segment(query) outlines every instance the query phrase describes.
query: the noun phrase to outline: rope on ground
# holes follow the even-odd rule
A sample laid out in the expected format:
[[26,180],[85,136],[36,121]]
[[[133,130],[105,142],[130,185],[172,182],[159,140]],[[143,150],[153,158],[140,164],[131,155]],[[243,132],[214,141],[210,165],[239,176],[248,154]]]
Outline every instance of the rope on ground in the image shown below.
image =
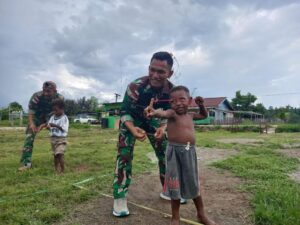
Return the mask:
[[[135,206],[139,208],[145,209],[145,210],[160,214],[165,217],[169,217],[169,218],[173,217],[171,215],[149,207],[139,204],[136,203],[131,201],[128,201],[128,203]],[[112,198],[113,200],[113,196],[97,191],[89,189],[89,188],[84,187],[77,184],[73,184],[73,186],[78,188],[81,189],[89,191],[95,192],[105,197]],[[190,220],[184,218],[180,218],[180,221],[188,224],[195,225],[203,225],[203,224]]]

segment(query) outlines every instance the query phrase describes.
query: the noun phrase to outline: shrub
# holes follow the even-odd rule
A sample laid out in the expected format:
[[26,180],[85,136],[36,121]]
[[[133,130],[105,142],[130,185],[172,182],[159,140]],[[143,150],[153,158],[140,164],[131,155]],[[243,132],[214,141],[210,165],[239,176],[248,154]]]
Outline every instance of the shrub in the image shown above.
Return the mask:
[[290,133],[295,132],[300,132],[300,124],[285,124],[281,125],[278,125],[275,131],[277,133],[281,133],[286,132]]

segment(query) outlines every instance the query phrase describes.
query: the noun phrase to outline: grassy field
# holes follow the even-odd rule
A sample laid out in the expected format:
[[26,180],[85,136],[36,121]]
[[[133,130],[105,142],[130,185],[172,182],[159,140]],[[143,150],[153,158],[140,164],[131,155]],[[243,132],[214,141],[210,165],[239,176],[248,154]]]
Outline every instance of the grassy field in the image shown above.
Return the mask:
[[[19,131],[0,131],[0,143],[1,147],[0,156],[1,169],[0,174],[0,224],[50,224],[59,220],[66,215],[78,204],[100,196],[92,192],[75,188],[72,184],[92,177],[93,181],[85,184],[86,187],[106,193],[111,193],[112,175],[116,153],[117,131],[109,130],[103,130],[97,127],[84,126],[84,128],[72,127],[69,134],[69,146],[65,156],[66,166],[66,173],[60,177],[54,173],[50,146],[46,130],[39,134],[36,140],[33,156],[33,169],[24,173],[17,172],[19,158],[25,132]],[[245,182],[243,189],[251,193],[255,224],[290,225],[300,224],[300,186],[289,179],[287,174],[296,169],[299,163],[296,159],[283,156],[275,151],[285,144],[299,143],[299,133],[290,134],[282,133],[265,136],[255,133],[232,133],[222,130],[211,132],[197,132],[197,142],[199,146],[210,148],[236,149],[238,154],[223,161],[215,163],[214,166],[232,171],[236,176],[242,177]],[[150,145],[138,142],[135,151],[133,173],[136,174],[156,168],[156,165],[150,163],[146,156],[147,153],[152,151]],[[215,140],[222,139],[251,138],[259,140],[253,145],[237,143],[222,143]]]
[[[87,191],[78,189],[72,186],[72,184],[86,179],[92,177],[96,178],[89,186],[90,188],[108,193],[112,193],[110,189],[112,184],[114,164],[116,153],[117,132],[112,130],[102,130],[98,128],[88,128],[83,129],[70,129],[68,142],[70,142],[65,156],[66,166],[66,173],[62,176],[56,175],[53,170],[52,156],[47,132],[45,131],[39,134],[36,140],[33,156],[33,169],[22,173],[17,172],[19,158],[25,133],[21,131],[0,131],[0,142],[1,146],[0,159],[1,168],[0,175],[0,224],[49,224],[58,220],[66,214],[77,204],[96,196],[97,195]],[[156,166],[149,163],[145,155],[150,149],[149,145],[138,143],[136,147],[134,163],[134,173],[141,173]]]

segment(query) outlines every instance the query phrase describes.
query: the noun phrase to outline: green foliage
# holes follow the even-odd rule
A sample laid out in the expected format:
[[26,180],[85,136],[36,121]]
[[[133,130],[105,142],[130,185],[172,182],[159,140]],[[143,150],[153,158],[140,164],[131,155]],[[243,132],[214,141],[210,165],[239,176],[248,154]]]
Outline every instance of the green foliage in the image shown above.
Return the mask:
[[0,119],[3,120],[8,120],[9,118],[9,108],[3,108],[5,109],[1,109],[0,112]]
[[300,186],[288,178],[287,173],[294,171],[298,166],[298,160],[295,158],[290,158],[273,151],[279,147],[276,143],[289,142],[294,140],[291,136],[283,135],[285,136],[277,135],[269,139],[259,147],[253,147],[241,148],[242,150],[239,155],[234,156],[223,161],[214,163],[214,165],[220,168],[227,169],[239,176],[244,178],[247,182],[246,186],[246,190],[252,192],[253,196],[252,202],[254,209],[254,214],[255,224],[262,225],[289,225],[300,224]]
[[295,108],[290,106],[286,106],[284,107],[280,107],[276,108],[270,107],[269,108],[266,113],[266,118],[271,119],[279,119],[284,122],[291,123],[300,123],[300,108]]
[[[67,151],[65,155],[66,171],[64,175],[56,175],[53,166],[53,156],[50,150],[50,143],[47,131],[43,131],[37,135],[33,156],[33,169],[20,173],[16,171],[19,165],[19,150],[22,147],[24,139],[24,131],[14,130],[6,131],[0,130],[0,142],[1,146],[0,157],[0,163],[1,167],[0,174],[0,224],[52,224],[58,221],[63,217],[67,215],[80,203],[85,202],[93,198],[99,198],[99,194],[91,191],[83,190],[73,187],[72,184],[93,177],[94,180],[83,185],[89,189],[100,191],[106,193],[111,193],[111,189],[116,157],[117,131],[108,129],[103,130],[98,127],[90,126],[92,127],[81,129],[76,129],[70,128]],[[154,169],[155,165],[150,162],[146,156],[147,152],[152,151],[149,141],[145,143],[137,142],[136,149],[134,153],[134,168],[135,174],[142,173]]]
[[276,128],[275,132],[277,133],[288,132],[300,132],[300,124],[281,124],[283,125],[278,125]]
[[13,111],[23,111],[23,109],[22,105],[17,102],[13,102],[9,104],[10,110]]
[[235,110],[248,111],[253,111],[254,107],[254,103],[257,99],[257,97],[256,96],[251,94],[252,93],[247,93],[246,95],[242,95],[240,90],[236,92],[236,94],[235,98],[233,98],[231,103]]
[[23,109],[22,105],[17,102],[12,102],[5,108],[0,109],[0,120],[8,120],[9,118],[9,113],[13,112],[14,111],[22,111],[23,113]]
[[287,122],[290,123],[300,123],[300,113],[298,114],[294,112],[290,112],[289,114],[288,112],[288,118]]
[[98,110],[98,101],[96,97],[93,96],[88,99],[85,98],[87,97],[83,97],[77,100],[67,99],[65,101],[65,113],[69,116],[73,116],[77,114],[84,113],[96,113]]

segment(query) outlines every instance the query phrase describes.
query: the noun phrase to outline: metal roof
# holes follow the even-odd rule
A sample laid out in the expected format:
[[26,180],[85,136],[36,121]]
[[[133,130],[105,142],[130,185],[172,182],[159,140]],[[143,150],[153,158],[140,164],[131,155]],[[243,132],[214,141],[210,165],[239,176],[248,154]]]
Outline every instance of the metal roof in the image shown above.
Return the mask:
[[[232,106],[231,106],[226,97],[215,97],[213,98],[204,98],[204,106],[207,108],[218,108],[220,104],[224,102],[225,101],[226,101],[225,104],[227,104],[228,108],[232,110],[233,110]],[[198,107],[198,106],[195,102],[193,98],[191,105],[190,103],[190,107]]]

